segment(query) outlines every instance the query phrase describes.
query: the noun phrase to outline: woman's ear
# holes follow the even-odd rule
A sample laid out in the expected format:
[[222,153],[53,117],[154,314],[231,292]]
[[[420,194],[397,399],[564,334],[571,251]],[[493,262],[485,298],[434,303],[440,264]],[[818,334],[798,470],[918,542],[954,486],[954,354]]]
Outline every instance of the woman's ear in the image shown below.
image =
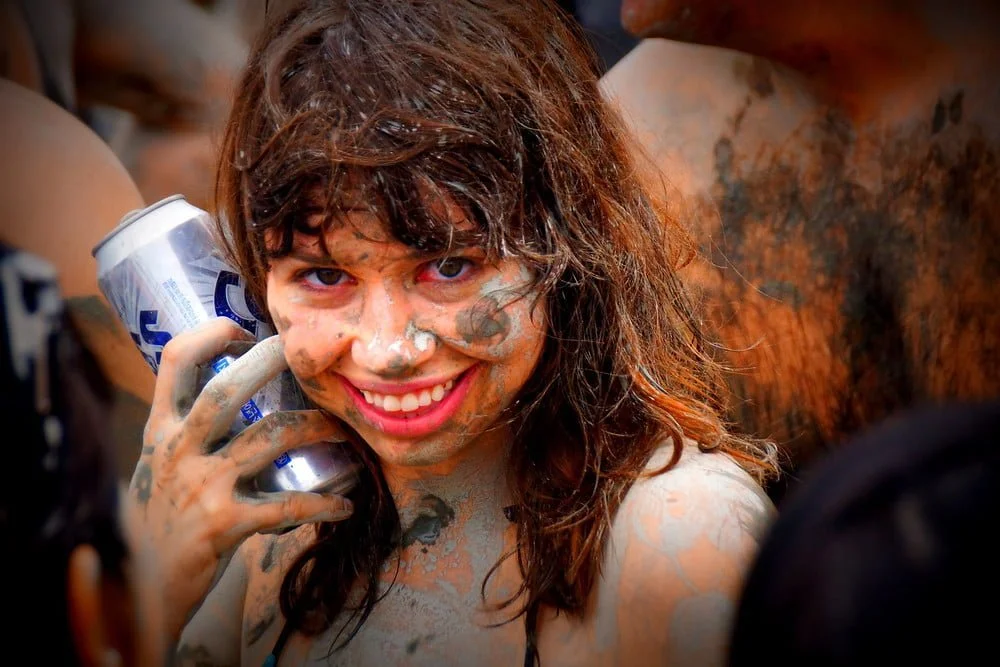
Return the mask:
[[111,644],[113,634],[105,624],[116,615],[107,610],[102,579],[103,573],[99,555],[91,545],[84,544],[75,547],[69,557],[67,576],[67,599],[69,622],[79,664],[85,667],[121,667],[123,663],[120,651]]

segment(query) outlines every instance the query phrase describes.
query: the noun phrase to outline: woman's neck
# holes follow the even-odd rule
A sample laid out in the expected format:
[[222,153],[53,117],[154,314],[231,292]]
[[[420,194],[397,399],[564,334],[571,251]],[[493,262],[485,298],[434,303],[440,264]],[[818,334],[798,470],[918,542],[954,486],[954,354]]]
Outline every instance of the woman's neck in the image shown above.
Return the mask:
[[441,529],[449,525],[471,527],[485,522],[492,523],[503,516],[503,508],[511,502],[507,481],[507,458],[511,436],[509,430],[503,429],[481,435],[467,446],[457,457],[429,466],[395,466],[383,463],[383,472],[399,513],[403,532],[403,547],[415,542],[430,543]]

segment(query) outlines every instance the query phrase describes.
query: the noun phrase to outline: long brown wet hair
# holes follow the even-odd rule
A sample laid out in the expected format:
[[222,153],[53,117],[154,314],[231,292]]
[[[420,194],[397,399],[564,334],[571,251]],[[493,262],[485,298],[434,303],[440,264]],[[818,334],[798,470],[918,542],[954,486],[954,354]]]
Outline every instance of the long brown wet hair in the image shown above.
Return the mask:
[[[400,242],[437,252],[456,241],[455,229],[425,193],[434,190],[462,206],[477,228],[463,240],[483,247],[491,259],[515,258],[532,268],[545,303],[548,335],[539,365],[514,404],[509,481],[516,502],[517,552],[524,587],[508,601],[514,618],[524,614],[531,648],[538,610],[544,605],[580,616],[599,573],[610,524],[624,496],[660,445],[671,441],[674,452],[665,470],[677,463],[684,438],[730,454],[761,481],[775,470],[773,446],[730,435],[720,417],[722,378],[677,272],[693,253],[683,229],[641,187],[623,126],[598,92],[598,62],[571,20],[547,0],[326,0],[301,3],[269,20],[252,51],[225,136],[217,195],[221,230],[255,297],[264,301],[268,259],[290,251],[294,231],[315,234],[343,222],[344,199],[365,201]],[[285,578],[280,602],[290,625],[307,634],[328,629],[342,611],[351,612],[337,636],[349,642],[378,600],[378,571],[398,545],[399,519],[373,454],[365,452],[369,462],[351,519],[337,527],[319,526],[317,542],[300,557]],[[355,585],[365,594],[359,605],[347,605]],[[327,214],[321,228],[306,222],[318,211]]]

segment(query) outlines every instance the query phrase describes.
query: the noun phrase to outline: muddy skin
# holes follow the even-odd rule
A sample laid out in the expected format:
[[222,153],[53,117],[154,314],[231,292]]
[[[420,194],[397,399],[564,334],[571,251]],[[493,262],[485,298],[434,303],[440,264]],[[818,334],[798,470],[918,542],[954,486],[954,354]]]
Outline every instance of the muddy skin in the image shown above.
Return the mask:
[[300,384],[305,387],[315,392],[322,392],[324,388],[321,382],[319,382],[315,377],[312,377],[300,380],[299,379]]
[[247,642],[246,645],[251,646],[258,642],[261,638],[274,623],[277,619],[278,615],[278,610],[276,606],[272,606],[261,620],[257,621],[246,633]]
[[296,362],[300,365],[301,373],[309,377],[314,377],[316,372],[316,363],[303,349],[296,352]]
[[177,652],[172,663],[178,667],[223,667],[211,659],[211,655],[205,647],[197,646],[182,645]]
[[492,342],[495,337],[500,336],[500,343],[509,335],[511,325],[509,315],[501,308],[498,300],[492,296],[483,296],[474,306],[459,313],[456,322],[456,330],[467,344],[487,342]]
[[407,643],[405,648],[407,655],[413,655],[417,650],[421,642],[429,642],[435,639],[436,635],[430,634],[425,636],[416,638]]
[[[799,470],[853,434],[896,411],[930,401],[978,398],[1000,394],[1000,319],[996,306],[1000,248],[1000,129],[993,111],[1000,101],[994,75],[1000,65],[1000,52],[992,44],[1000,14],[982,3],[975,21],[951,4],[929,0],[908,3],[815,3],[769,17],[767,2],[626,0],[635,30],[651,36],[686,11],[710,18],[716,10],[737,7],[731,16],[760,23],[754,37],[734,34],[723,39],[704,26],[682,45],[676,32],[641,46],[636,59],[610,76],[614,95],[665,175],[696,200],[688,218],[704,257],[683,271],[705,313],[710,335],[722,344],[717,356],[735,371],[730,377],[730,417],[740,431],[776,440],[786,456],[786,484],[793,484]],[[811,24],[803,18],[822,11],[844,15],[842,24]],[[773,52],[774,43],[804,45],[798,54]],[[879,37],[884,58],[874,58],[863,46]]]
[[401,538],[401,544],[404,549],[418,541],[425,546],[435,544],[443,529],[450,525],[455,517],[455,511],[436,495],[426,495],[421,499],[417,516],[411,524],[404,532]]
[[278,544],[278,538],[272,538],[259,565],[261,571],[264,573],[268,573],[275,563],[275,550]]
[[[733,70],[736,78],[745,82],[752,94],[757,98],[764,99],[774,95],[775,87],[772,77],[773,65],[764,58],[750,58],[749,63],[738,61],[734,64]],[[735,122],[738,128],[739,119]]]
[[185,415],[189,413],[202,388],[210,378],[209,371],[206,367],[199,368],[195,367],[180,373],[173,398],[175,407],[179,415]]
[[361,423],[364,419],[358,409],[352,405],[353,406],[348,406],[345,410],[345,421],[350,424],[354,424]]
[[271,310],[271,315],[278,333],[282,333],[287,330],[292,326],[292,322],[286,317],[275,310]]
[[384,372],[383,377],[387,379],[396,379],[405,377],[411,373],[411,366],[407,359],[400,355],[396,355],[388,361]]
[[136,494],[136,497],[141,506],[146,506],[151,496],[153,479],[152,471],[149,465],[144,462],[140,462],[136,467],[132,484]]
[[718,335],[735,351],[763,338],[773,342],[745,352],[729,351],[727,361],[739,368],[759,370],[737,376],[732,387],[737,396],[753,400],[753,407],[744,401],[733,416],[746,432],[775,437],[786,445],[793,458],[802,462],[858,429],[909,405],[949,395],[972,397],[992,395],[1000,386],[1000,318],[995,307],[994,288],[1000,278],[1000,163],[995,149],[978,127],[962,125],[963,93],[959,90],[927,110],[925,126],[895,131],[882,142],[879,165],[882,187],[875,193],[854,179],[848,157],[859,140],[852,125],[833,109],[800,130],[818,150],[818,168],[807,168],[792,155],[774,154],[764,163],[753,163],[733,150],[738,130],[719,138],[714,148],[715,182],[711,193],[722,217],[711,237],[724,242],[704,247],[714,266],[700,274],[699,284],[712,307]]

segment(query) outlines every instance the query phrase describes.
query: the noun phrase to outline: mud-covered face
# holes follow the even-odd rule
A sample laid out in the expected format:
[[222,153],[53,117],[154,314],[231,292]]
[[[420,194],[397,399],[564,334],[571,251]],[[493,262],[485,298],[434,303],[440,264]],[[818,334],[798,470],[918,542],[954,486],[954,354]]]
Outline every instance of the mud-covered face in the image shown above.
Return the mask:
[[541,353],[544,336],[544,306],[529,292],[532,275],[521,263],[510,260],[488,265],[481,250],[467,247],[439,257],[422,253],[390,237],[376,220],[366,213],[349,213],[349,223],[325,234],[325,247],[316,238],[297,234],[291,255],[272,261],[267,283],[268,307],[282,339],[289,366],[312,401],[352,425],[386,464],[424,466],[445,462],[460,454],[496,422],[529,378]]

